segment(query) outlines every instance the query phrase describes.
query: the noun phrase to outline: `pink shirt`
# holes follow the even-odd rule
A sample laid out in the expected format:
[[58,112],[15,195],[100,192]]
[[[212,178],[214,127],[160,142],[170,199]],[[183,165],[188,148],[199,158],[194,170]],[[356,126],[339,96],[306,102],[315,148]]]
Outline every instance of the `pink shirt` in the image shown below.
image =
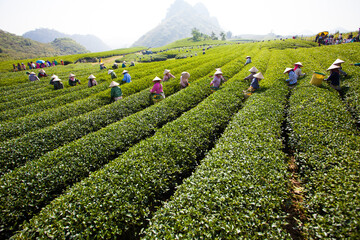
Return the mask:
[[215,75],[211,83],[213,83],[214,88],[215,87],[219,87],[221,83],[222,77],[222,76]]
[[175,78],[175,76],[170,73],[166,74],[165,74],[163,78],[163,81],[167,81],[171,78]]
[[151,93],[155,93],[159,94],[163,92],[163,87],[161,83],[160,82],[156,82],[153,87],[150,91]]

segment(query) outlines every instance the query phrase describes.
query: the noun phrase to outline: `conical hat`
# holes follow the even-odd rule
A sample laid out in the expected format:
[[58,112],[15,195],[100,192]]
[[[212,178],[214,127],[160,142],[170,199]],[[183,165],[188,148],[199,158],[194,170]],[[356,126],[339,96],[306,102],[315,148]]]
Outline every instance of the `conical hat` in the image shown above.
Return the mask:
[[45,73],[45,70],[41,69],[39,72]]
[[337,65],[332,64],[334,65],[332,65],[326,70],[328,71],[334,69],[338,69],[341,67]]
[[108,70],[108,74],[111,74],[113,71],[114,70]]
[[30,74],[35,75],[37,73],[33,72],[30,72]]
[[96,77],[92,74],[87,78],[90,79],[95,79]]
[[221,71],[221,68],[215,68],[216,71]]
[[55,81],[60,81],[62,80],[57,77],[54,77],[56,78],[52,80]]
[[220,70],[217,70],[214,74],[214,75],[223,74]]
[[154,82],[157,81],[161,81],[163,79],[160,79],[160,78],[156,76],[152,81]]
[[246,59],[248,58],[252,58],[249,56],[247,56]]
[[256,67],[252,67],[249,71],[251,72],[255,72],[255,73],[259,71]]
[[284,72],[283,71],[284,74],[294,69],[292,68],[286,68]]
[[110,88],[113,87],[117,86],[120,84],[114,81],[112,81],[109,86]]
[[127,70],[123,70],[122,74],[128,73],[128,71]]
[[333,62],[333,66],[335,64],[340,64],[346,62],[340,59],[336,59],[334,63]]
[[126,63],[126,61],[123,61],[123,63]]
[[258,73],[253,76],[254,77],[260,79],[264,79],[264,78],[261,72]]
[[58,76],[54,74],[51,76],[51,79],[56,78],[58,78]]
[[70,73],[69,77],[75,77],[77,75],[71,74]]
[[298,65],[302,67],[303,66],[301,62],[298,62],[293,65]]
[[164,71],[164,75],[170,72],[170,70],[166,69]]
[[188,72],[183,72],[182,71],[181,76],[187,79],[191,76],[190,75]]

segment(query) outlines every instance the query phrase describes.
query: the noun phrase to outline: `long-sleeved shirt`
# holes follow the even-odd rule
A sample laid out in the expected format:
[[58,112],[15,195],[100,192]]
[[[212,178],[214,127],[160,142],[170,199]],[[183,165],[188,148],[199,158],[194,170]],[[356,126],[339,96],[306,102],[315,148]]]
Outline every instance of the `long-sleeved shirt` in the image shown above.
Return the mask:
[[251,74],[243,79],[248,80],[252,80],[254,75],[257,73],[251,73]]
[[295,74],[299,77],[301,77],[305,75],[305,73],[302,73],[301,68],[297,68],[295,71]]
[[112,99],[122,96],[122,91],[120,87],[116,86],[114,87],[112,87],[111,92],[111,98],[114,98]]
[[171,78],[175,78],[175,76],[170,73],[166,74],[165,74],[163,78],[163,81],[167,81]]
[[77,82],[78,83],[80,84],[80,80],[79,80],[75,78],[73,78],[73,81],[70,77],[69,80],[69,85],[72,86],[76,86]]
[[153,87],[150,91],[151,93],[155,93],[159,94],[163,92],[163,87],[161,83],[160,82],[156,82]]
[[259,80],[257,78],[253,78],[251,83],[250,86],[255,89],[256,89],[260,88],[259,84]]
[[220,87],[221,82],[222,78],[222,76],[217,76],[215,75],[211,83],[213,84],[213,86],[217,88]]
[[289,74],[289,79],[285,80],[289,82],[289,85],[292,85],[297,83],[297,79],[298,77],[295,73],[294,71],[290,71]]
[[251,63],[251,58],[247,58],[246,62],[245,63],[246,66],[248,64]]
[[36,75],[32,74],[29,75],[29,80],[32,81],[40,80]]
[[39,72],[38,75],[39,78],[43,77],[47,77],[47,75],[48,74]]
[[122,81],[126,83],[130,83],[131,82],[131,78],[130,74],[126,73],[125,73],[123,78]]
[[330,81],[331,84],[335,86],[339,86],[340,84],[340,74],[337,72],[333,71],[327,79],[324,80],[329,81]]
[[117,78],[117,76],[115,72],[111,72],[111,79]]
[[180,83],[181,87],[185,88],[186,87],[188,86],[188,79],[183,77],[182,75],[180,78]]
[[64,88],[63,83],[59,81],[55,81],[53,82],[54,88],[55,90],[62,89]]
[[96,86],[97,85],[97,81],[94,79],[89,79],[88,83],[88,87]]

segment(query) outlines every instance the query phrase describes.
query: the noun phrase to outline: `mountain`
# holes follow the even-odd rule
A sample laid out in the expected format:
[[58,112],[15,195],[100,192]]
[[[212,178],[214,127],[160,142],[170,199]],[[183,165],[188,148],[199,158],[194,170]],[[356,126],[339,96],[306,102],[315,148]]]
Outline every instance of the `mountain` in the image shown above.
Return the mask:
[[53,56],[60,55],[77,54],[89,52],[82,46],[73,40],[65,38],[56,39],[50,43],[43,43],[9,33],[0,29],[0,60],[11,59],[18,59],[35,58],[40,56],[43,57]]
[[83,35],[77,34],[71,35],[65,34],[55,30],[51,29],[44,28],[40,28],[35,30],[29,31],[23,34],[23,37],[30,38],[30,39],[44,43],[49,43],[53,41],[54,39],[59,38],[70,38],[74,40],[92,52],[99,52],[104,51],[111,50],[109,46],[108,46],[99,38],[93,35]]
[[215,17],[211,17],[206,7],[201,3],[192,6],[183,0],[176,0],[170,7],[167,12],[166,16],[159,25],[138,39],[132,46],[160,47],[180,39],[191,37],[191,29],[196,28],[202,33],[209,35],[213,32],[219,36],[219,33],[223,31]]

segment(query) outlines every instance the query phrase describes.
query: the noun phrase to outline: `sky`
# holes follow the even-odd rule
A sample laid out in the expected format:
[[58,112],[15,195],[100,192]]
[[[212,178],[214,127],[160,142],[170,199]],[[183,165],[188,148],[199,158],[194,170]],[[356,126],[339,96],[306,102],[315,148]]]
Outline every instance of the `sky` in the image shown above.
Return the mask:
[[[21,35],[28,31],[40,28],[50,28],[68,34],[92,34],[97,36],[112,48],[128,47],[148,31],[154,28],[165,18],[167,10],[175,0],[55,0],[44,0],[40,1],[32,0],[0,0],[0,29],[17,35]],[[210,14],[218,19],[220,25],[226,32],[231,31],[233,35],[248,34],[266,34],[271,32],[280,35],[293,35],[312,34],[324,31],[332,31],[338,29],[345,29],[349,31],[357,31],[360,27],[360,19],[359,14],[360,0],[270,0],[184,0],[192,5],[201,2],[206,6]]]

